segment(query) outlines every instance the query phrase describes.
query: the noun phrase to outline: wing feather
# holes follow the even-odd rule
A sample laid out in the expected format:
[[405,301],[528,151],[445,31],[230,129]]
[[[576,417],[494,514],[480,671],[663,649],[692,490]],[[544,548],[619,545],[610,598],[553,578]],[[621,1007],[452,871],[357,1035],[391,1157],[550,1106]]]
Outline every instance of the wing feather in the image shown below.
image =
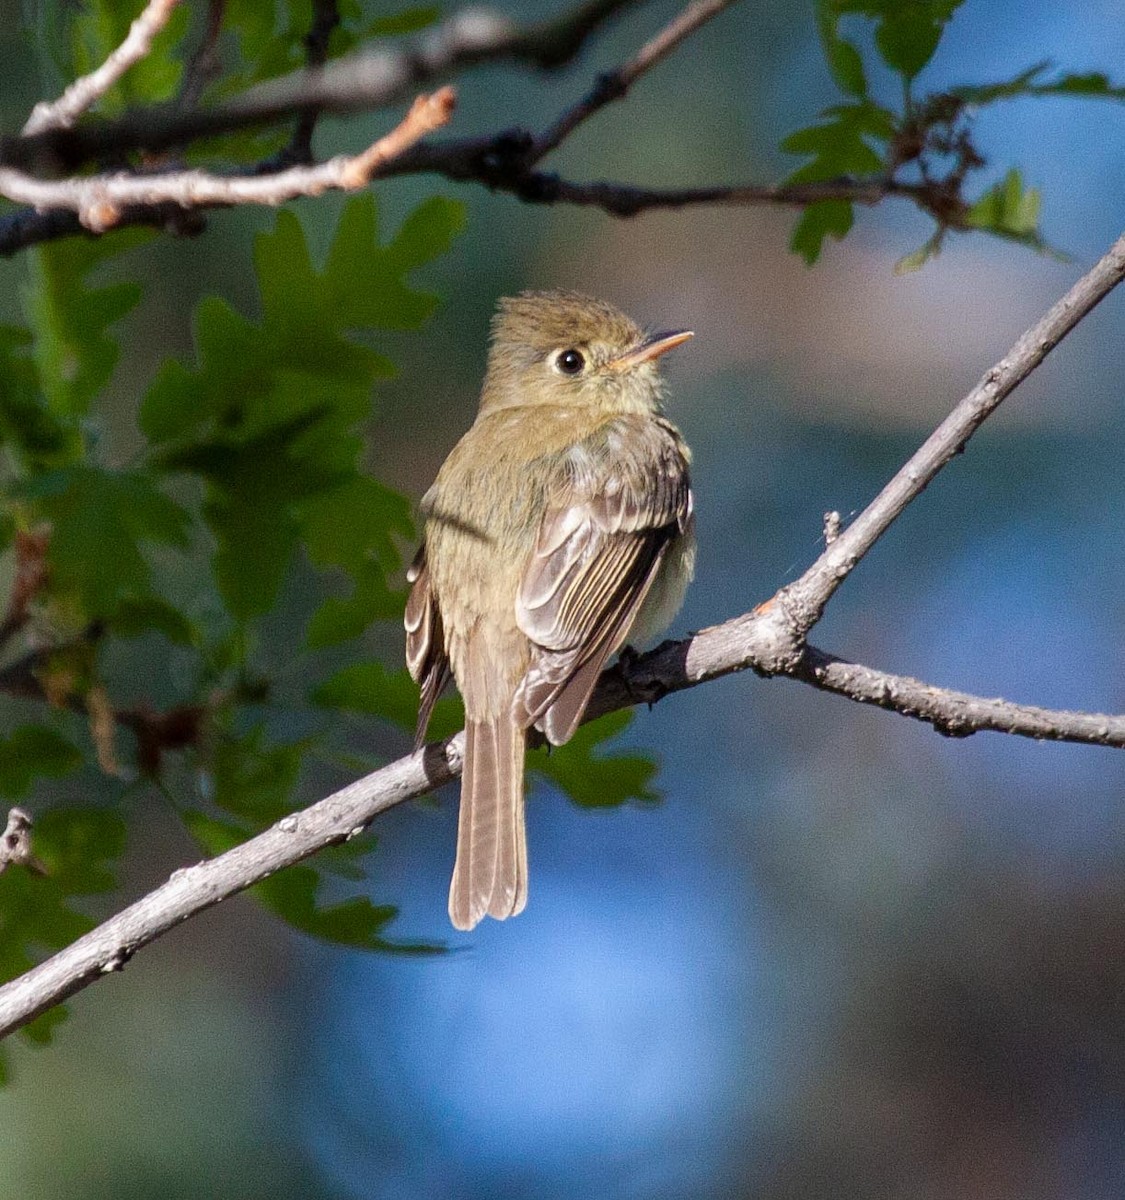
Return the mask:
[[431,587],[423,543],[407,573],[407,580],[412,585],[404,615],[406,635],[406,658],[408,669],[413,679],[421,685],[421,695],[414,744],[416,750],[423,744],[433,707],[451,678],[451,669],[445,650],[441,614]]
[[567,741],[576,728],[605,662],[621,647],[658,574],[672,539],[683,531],[690,520],[691,496],[686,459],[666,434],[644,462],[621,463],[610,458],[583,458],[556,502],[546,511],[516,602],[517,625],[532,643],[531,663],[515,699],[515,716],[524,725],[538,725],[554,745]]

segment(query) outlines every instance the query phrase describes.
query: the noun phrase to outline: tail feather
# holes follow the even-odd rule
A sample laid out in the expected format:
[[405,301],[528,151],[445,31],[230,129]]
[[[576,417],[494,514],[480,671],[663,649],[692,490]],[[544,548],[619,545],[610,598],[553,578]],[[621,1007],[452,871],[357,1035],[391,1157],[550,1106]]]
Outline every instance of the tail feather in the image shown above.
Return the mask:
[[449,915],[456,929],[471,930],[486,914],[501,920],[523,911],[527,898],[527,870],[523,788],[525,731],[506,716],[482,721],[467,720],[457,851],[449,899]]

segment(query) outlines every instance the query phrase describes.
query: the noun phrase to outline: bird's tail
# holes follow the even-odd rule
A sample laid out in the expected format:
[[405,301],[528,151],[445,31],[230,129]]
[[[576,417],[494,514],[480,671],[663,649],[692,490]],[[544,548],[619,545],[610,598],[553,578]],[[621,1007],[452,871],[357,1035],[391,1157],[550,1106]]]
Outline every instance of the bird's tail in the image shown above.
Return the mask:
[[527,902],[527,864],[524,807],[524,779],[525,731],[506,714],[488,720],[467,720],[460,807],[457,853],[449,897],[449,915],[456,929],[471,930],[486,914],[500,920],[521,913]]

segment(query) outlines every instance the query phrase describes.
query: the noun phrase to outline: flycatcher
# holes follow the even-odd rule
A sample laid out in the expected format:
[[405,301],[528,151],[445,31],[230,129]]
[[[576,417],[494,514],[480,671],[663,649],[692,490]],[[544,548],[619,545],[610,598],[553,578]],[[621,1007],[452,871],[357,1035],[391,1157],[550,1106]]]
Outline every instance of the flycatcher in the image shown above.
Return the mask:
[[655,360],[693,335],[688,331],[648,335],[615,307],[571,291],[528,292],[499,302],[477,420],[448,456],[423,501],[425,540],[407,575],[412,587],[405,614],[407,663],[421,690],[417,742],[421,745],[434,703],[452,675],[465,701],[466,733],[457,851],[449,899],[449,914],[456,929],[471,930],[485,914],[501,920],[524,910],[528,886],[524,807],[524,760],[527,729],[537,728],[556,746],[573,736],[604,665],[627,641],[638,645],[662,631],[678,611],[693,572],[694,546],[688,449],[676,427],[662,413],[664,386]]

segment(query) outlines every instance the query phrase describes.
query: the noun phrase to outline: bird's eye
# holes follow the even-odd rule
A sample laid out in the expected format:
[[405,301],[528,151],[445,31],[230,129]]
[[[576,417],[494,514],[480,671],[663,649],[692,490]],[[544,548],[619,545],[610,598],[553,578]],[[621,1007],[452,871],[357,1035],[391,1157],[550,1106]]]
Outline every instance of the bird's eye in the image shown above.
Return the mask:
[[556,356],[555,363],[557,369],[562,373],[568,375],[576,375],[581,372],[585,365],[586,359],[579,350],[571,348],[562,351]]

